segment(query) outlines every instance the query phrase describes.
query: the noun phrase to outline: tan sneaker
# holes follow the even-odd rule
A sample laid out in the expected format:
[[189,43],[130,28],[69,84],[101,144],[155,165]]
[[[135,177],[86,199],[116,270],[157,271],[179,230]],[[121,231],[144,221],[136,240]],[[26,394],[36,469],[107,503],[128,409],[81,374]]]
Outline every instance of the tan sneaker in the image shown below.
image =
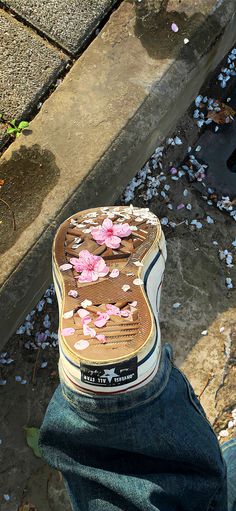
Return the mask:
[[102,394],[112,394],[135,389],[152,379],[158,368],[161,346],[158,313],[163,275],[165,266],[166,252],[165,240],[159,220],[147,209],[121,206],[117,207],[110,206],[82,211],[67,219],[60,227],[55,237],[53,248],[53,274],[59,307],[59,337],[60,357],[59,366],[60,378],[74,390],[80,392]]

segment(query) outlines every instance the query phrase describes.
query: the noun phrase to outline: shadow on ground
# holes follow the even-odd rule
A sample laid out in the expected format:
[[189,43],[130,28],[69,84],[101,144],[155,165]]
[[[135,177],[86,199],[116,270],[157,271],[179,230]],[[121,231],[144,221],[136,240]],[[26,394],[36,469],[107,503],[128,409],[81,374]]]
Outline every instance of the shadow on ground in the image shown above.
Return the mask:
[[60,172],[55,162],[55,157],[48,149],[43,149],[36,144],[29,148],[23,145],[17,151],[13,152],[11,159],[7,160],[3,158],[0,168],[0,177],[5,181],[1,191],[0,212],[0,254],[8,250],[20,235],[32,222],[39,214],[45,197],[58,181]]
[[[135,34],[139,39],[151,58],[164,60],[167,59],[190,60],[192,63],[197,57],[194,51],[196,47],[196,37],[198,41],[203,38],[205,44],[210,32],[218,33],[220,27],[220,23],[214,13],[206,17],[206,2],[200,2],[200,4],[193,4],[176,0],[137,0],[135,3]],[[216,4],[216,0],[211,0],[207,8],[208,12]],[[175,24],[177,32],[173,31],[171,27],[173,23]],[[204,28],[206,24],[208,27],[206,34],[204,34]],[[183,46],[184,39],[187,39],[189,43]]]

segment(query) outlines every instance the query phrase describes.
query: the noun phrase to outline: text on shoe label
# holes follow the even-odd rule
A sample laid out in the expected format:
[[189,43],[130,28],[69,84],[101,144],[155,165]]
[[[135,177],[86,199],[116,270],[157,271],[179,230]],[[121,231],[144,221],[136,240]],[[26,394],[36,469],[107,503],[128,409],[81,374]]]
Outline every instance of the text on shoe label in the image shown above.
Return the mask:
[[99,366],[85,365],[81,362],[81,378],[82,382],[93,385],[104,387],[113,387],[123,385],[131,382],[137,380],[137,357],[131,359],[121,363]]

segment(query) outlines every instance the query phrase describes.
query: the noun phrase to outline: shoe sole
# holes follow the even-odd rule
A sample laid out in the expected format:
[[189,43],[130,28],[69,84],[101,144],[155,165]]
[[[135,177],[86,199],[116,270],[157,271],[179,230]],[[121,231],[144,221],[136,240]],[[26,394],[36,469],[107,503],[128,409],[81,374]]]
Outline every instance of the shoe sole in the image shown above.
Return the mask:
[[[94,379],[88,380],[92,367],[107,368],[119,364],[121,372],[130,364],[130,375],[136,362],[136,377],[147,378],[157,365],[160,353],[160,333],[158,317],[162,280],[166,257],[166,251],[164,235],[157,217],[145,209],[119,206],[121,207],[95,208],[83,211],[67,219],[60,227],[56,234],[53,246],[53,274],[59,309],[59,341],[60,355],[63,360],[63,368],[59,365],[60,372],[70,380],[79,385],[82,379],[84,388],[90,391]],[[92,306],[86,308],[95,317],[97,311],[104,311],[105,304],[111,303],[124,309],[137,300],[137,307],[131,318],[112,316],[106,325],[100,329],[93,326],[99,334],[105,335],[106,341],[105,345],[95,338],[84,336],[82,323],[76,311],[82,307],[81,302],[87,299],[92,300]],[[106,276],[92,283],[80,283],[75,279],[76,273],[73,268],[62,272],[59,267],[69,262],[71,257],[78,257],[81,250],[88,250],[95,255],[100,255],[105,261],[110,270],[115,268],[119,270],[119,277],[113,278]],[[116,250],[108,249],[95,243],[88,228],[96,226],[89,223],[95,221],[101,224],[108,214],[114,215],[113,222],[120,222],[122,214],[126,216],[125,221],[136,228],[128,238],[122,238],[120,248]],[[81,351],[76,348],[78,341],[89,340],[89,346]],[[61,332],[64,328],[74,328],[74,334],[66,338]],[[123,385],[118,378],[113,378],[112,386],[116,383],[124,389],[132,382]],[[74,298],[68,295],[69,290],[78,291],[78,297]],[[73,317],[65,319],[64,314],[73,310]],[[142,283],[138,285],[133,284],[135,279],[141,279]],[[131,286],[127,292],[121,288],[125,285]],[[78,238],[83,241],[76,246]],[[96,212],[98,217],[91,218]],[[138,267],[135,262],[143,263]],[[95,377],[96,387],[99,381]]]

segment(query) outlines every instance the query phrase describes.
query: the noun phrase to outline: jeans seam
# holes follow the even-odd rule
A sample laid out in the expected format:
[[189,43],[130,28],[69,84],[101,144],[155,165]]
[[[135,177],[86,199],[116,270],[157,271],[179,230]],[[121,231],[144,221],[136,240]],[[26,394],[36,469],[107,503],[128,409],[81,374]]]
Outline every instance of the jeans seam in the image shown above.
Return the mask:
[[[226,452],[229,448],[234,447],[236,446],[236,439],[232,439],[230,440],[229,441],[224,443],[221,448],[222,452]],[[230,445],[225,445],[228,444],[228,442],[231,442]],[[230,441],[232,440],[232,442]]]

